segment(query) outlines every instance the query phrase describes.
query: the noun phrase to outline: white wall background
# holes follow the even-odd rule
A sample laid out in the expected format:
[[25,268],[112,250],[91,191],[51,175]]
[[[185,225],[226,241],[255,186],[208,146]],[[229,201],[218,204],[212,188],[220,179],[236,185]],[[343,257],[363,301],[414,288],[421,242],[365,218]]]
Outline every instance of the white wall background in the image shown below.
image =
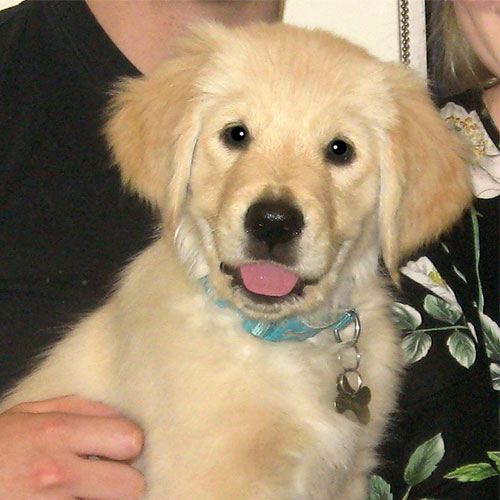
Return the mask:
[[[399,0],[286,0],[284,15],[284,21],[309,27],[320,27],[334,32],[354,42],[364,46],[373,54],[385,60],[400,61],[399,8]],[[411,66],[418,70],[424,77],[426,73],[425,26],[425,13],[424,0],[409,0],[410,18],[411,53]]]
[[21,0],[0,0],[0,10],[11,6],[20,3]]
[[[399,23],[399,0],[286,0],[284,12],[284,21],[294,24],[311,27],[319,27],[330,30],[364,46],[375,55],[383,59],[398,61],[400,56]],[[409,0],[410,12],[411,58],[411,65],[425,77],[426,70],[425,31],[424,0]],[[0,9],[17,4],[21,0],[0,0]]]

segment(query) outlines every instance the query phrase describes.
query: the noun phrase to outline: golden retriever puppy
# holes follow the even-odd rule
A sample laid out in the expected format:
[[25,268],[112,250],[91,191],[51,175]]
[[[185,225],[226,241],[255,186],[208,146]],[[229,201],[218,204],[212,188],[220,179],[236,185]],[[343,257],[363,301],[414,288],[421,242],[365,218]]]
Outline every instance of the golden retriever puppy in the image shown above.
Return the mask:
[[278,24],[231,29],[209,24],[196,28],[178,44],[177,51],[154,75],[123,82],[114,98],[106,133],[124,181],[160,210],[163,222],[159,238],[126,268],[117,289],[104,305],[77,325],[4,400],[1,409],[23,401],[74,393],[113,405],[145,429],[146,447],[137,465],[146,474],[146,500],[364,500],[367,475],[376,463],[374,451],[394,404],[402,365],[398,334],[391,321],[390,301],[378,269],[380,257],[395,278],[400,257],[436,236],[457,218],[469,201],[469,185],[460,144],[444,126],[428,98],[424,85],[406,68],[376,60],[360,48],[330,34]]

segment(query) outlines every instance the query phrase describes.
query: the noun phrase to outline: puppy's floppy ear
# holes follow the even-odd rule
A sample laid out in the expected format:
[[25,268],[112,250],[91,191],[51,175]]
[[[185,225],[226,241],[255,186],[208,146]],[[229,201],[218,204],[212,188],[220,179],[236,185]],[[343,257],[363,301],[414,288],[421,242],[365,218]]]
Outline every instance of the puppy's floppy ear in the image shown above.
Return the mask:
[[148,201],[162,210],[164,221],[176,225],[187,191],[191,164],[201,123],[201,98],[196,87],[197,77],[213,50],[213,37],[210,30],[206,29],[206,36],[201,28],[197,33],[182,39],[176,48],[176,55],[168,59],[150,76],[126,79],[119,83],[109,108],[109,117],[105,126],[105,134],[111,148],[113,159],[119,167],[124,184],[130,186]]
[[391,80],[392,90],[399,116],[389,133],[389,143],[382,166],[381,208],[380,218],[383,258],[391,276],[396,277],[398,265],[402,258],[426,243],[436,238],[454,222],[458,219],[471,200],[469,173],[467,166],[468,152],[457,136],[448,129],[431,102],[423,83],[407,69],[394,66]]

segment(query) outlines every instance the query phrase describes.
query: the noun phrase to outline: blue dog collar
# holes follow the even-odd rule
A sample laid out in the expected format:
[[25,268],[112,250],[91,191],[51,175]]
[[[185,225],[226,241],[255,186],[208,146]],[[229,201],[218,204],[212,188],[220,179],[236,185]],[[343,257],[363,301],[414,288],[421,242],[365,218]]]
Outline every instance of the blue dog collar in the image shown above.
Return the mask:
[[[244,330],[256,337],[273,342],[288,341],[303,341],[314,336],[320,332],[326,330],[331,330],[335,338],[338,343],[351,344],[355,345],[358,339],[360,331],[360,325],[358,315],[356,309],[350,309],[339,315],[335,321],[316,326],[306,324],[302,321],[295,318],[285,318],[281,320],[271,322],[258,320],[246,317],[241,311],[237,311],[242,318],[242,326]],[[348,340],[342,339],[341,332],[351,324],[355,326],[353,338]],[[214,296],[213,291],[208,282],[208,277],[204,276],[200,281],[209,295]],[[229,303],[219,299],[215,299],[216,305],[222,308],[230,308]]]

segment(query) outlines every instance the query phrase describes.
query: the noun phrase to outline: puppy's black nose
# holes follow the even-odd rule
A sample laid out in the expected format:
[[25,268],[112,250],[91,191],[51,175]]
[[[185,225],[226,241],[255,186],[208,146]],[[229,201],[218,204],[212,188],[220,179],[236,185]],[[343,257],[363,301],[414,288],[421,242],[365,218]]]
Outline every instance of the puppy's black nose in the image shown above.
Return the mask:
[[290,242],[301,233],[304,226],[304,218],[302,212],[295,206],[283,200],[262,200],[251,205],[248,210],[245,217],[245,230],[253,239],[267,244],[270,250],[278,244],[285,244]]

